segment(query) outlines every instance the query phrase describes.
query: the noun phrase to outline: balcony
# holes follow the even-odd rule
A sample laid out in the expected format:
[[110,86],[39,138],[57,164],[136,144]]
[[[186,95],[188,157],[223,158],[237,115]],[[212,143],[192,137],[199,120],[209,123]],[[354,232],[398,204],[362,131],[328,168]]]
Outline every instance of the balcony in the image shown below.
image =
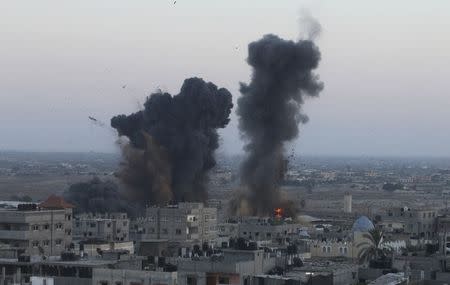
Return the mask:
[[29,238],[29,232],[27,231],[8,230],[7,230],[0,230],[0,240],[28,240]]

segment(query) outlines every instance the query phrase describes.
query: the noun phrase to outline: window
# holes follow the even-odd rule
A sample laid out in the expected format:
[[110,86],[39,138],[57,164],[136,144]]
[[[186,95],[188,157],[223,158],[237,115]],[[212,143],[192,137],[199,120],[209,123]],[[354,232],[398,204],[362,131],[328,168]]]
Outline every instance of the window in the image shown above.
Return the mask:
[[331,251],[331,247],[327,247],[327,253],[330,253]]
[[219,276],[219,284],[230,284],[230,279],[229,277]]
[[63,228],[63,224],[61,223],[59,223],[55,225],[55,227],[57,230],[61,230]]
[[62,244],[62,240],[61,239],[57,239],[56,241],[55,239],[55,243],[58,247],[59,246]]
[[189,285],[197,285],[197,278],[194,276],[187,276],[186,284]]
[[39,230],[39,225],[32,225],[32,230],[37,231]]
[[111,227],[111,223],[107,223],[107,227],[110,228]]
[[70,221],[71,219],[71,215],[69,214],[66,215],[66,220]]
[[163,234],[168,234],[168,229],[165,228],[162,230]]
[[122,285],[124,284],[120,281],[116,281],[115,284],[116,285]]
[[124,221],[123,224],[124,227],[128,226],[127,225],[127,221]]
[[176,229],[176,235],[181,235],[181,229]]
[[324,254],[326,252],[326,248],[327,247],[323,246],[322,251]]
[[94,223],[90,223],[90,227],[93,228],[97,227],[96,226],[96,223],[92,222]]
[[49,240],[45,240],[44,242],[43,240],[43,245],[46,247],[48,247],[50,243],[50,241]]
[[109,285],[108,281],[99,281],[99,285]]
[[348,252],[348,248],[346,247],[344,247],[344,254],[347,254]]
[[32,244],[33,247],[38,247],[39,245],[39,241],[33,241]]
[[50,226],[49,224],[46,224],[43,226],[44,230],[49,230]]

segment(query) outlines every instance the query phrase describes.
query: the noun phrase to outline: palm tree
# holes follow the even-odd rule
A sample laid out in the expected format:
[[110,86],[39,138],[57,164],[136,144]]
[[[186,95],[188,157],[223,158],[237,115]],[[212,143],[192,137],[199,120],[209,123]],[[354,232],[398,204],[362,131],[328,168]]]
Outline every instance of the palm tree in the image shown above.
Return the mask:
[[381,230],[373,228],[375,229],[370,230],[362,235],[365,239],[357,245],[357,249],[361,249],[358,254],[358,258],[361,263],[365,263],[371,260],[378,260],[381,258],[386,257],[389,252],[390,254],[391,249],[384,245],[383,234]]

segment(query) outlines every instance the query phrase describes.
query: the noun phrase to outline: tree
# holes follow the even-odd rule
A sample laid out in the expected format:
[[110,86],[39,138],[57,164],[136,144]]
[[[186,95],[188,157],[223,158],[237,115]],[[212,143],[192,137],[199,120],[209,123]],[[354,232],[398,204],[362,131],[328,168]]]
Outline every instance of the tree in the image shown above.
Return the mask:
[[383,234],[381,230],[375,228],[363,234],[364,240],[357,245],[357,249],[361,249],[358,255],[358,260],[359,258],[360,263],[364,263],[368,262],[372,260],[378,260],[386,257],[391,250],[384,245]]

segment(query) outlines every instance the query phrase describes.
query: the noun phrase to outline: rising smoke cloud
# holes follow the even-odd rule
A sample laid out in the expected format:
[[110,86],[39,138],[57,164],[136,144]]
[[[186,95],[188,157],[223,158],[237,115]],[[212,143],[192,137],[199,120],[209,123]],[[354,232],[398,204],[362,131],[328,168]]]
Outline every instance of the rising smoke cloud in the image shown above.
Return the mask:
[[101,180],[97,177],[94,178],[86,182],[82,182],[71,185],[67,191],[63,195],[66,200],[74,205],[76,213],[103,213],[126,212],[132,217],[136,212],[137,208],[131,204],[123,194],[119,190],[117,184],[110,180],[104,181]]
[[137,202],[149,204],[162,204],[172,201],[204,201],[207,197],[207,192],[205,186],[207,179],[207,173],[216,163],[213,152],[219,147],[217,128],[223,128],[228,124],[232,106],[232,97],[229,91],[223,88],[218,88],[212,83],[208,83],[199,78],[191,78],[185,80],[181,88],[180,93],[174,96],[170,94],[159,91],[148,97],[144,105],[144,109],[130,115],[120,115],[111,119],[111,126],[118,131],[119,136],[126,136],[130,142],[122,146],[123,160],[119,176],[129,188],[131,198]]
[[253,68],[251,82],[247,84],[241,83],[240,91],[242,95],[238,100],[237,114],[239,118],[239,126],[242,136],[246,141],[245,149],[246,156],[241,168],[241,182],[244,187],[244,194],[239,197],[240,203],[232,203],[235,211],[239,214],[256,215],[271,215],[275,208],[289,204],[282,196],[279,185],[286,172],[287,162],[284,145],[298,136],[299,132],[299,124],[308,122],[308,118],[302,111],[301,107],[306,97],[316,97],[324,87],[313,70],[317,68],[321,57],[318,47],[310,39],[315,38],[320,30],[317,25],[313,25],[315,31],[306,34],[305,38],[296,42],[282,39],[275,35],[270,34],[257,41],[250,43],[248,47],[248,64]]

